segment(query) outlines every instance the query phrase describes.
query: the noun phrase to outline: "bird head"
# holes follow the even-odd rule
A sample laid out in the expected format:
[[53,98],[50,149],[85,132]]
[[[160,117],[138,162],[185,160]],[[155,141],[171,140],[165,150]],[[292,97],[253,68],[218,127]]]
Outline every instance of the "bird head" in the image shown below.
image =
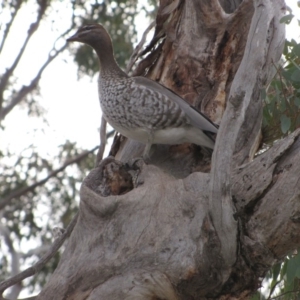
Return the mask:
[[90,25],[85,25],[78,30],[74,35],[67,39],[68,42],[71,42],[75,41],[87,44],[93,47],[98,44],[109,44],[111,43],[111,39],[109,35],[103,26],[99,24],[88,24]]

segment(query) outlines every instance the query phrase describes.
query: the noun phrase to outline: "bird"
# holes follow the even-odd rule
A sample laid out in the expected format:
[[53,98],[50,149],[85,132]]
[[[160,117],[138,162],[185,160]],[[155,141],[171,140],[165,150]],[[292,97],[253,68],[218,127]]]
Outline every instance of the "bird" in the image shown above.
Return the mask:
[[142,76],[129,77],[119,66],[114,57],[114,52],[111,38],[105,28],[100,24],[91,24],[80,27],[76,33],[67,39],[68,42],[78,42],[86,44],[93,48],[98,57],[100,69],[98,83],[98,90],[101,110],[106,121],[118,132],[126,137],[140,142],[146,145],[143,155],[144,158],[149,158],[150,149],[153,144],[167,144],[172,145],[186,143],[192,143],[205,148],[213,149],[215,142],[213,137],[218,131],[217,126],[207,117],[193,107],[177,94],[157,82]]

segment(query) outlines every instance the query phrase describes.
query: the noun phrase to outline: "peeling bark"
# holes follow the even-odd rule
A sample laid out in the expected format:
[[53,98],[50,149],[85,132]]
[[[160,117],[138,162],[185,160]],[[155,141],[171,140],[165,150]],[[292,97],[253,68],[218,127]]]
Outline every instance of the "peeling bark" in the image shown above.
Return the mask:
[[[152,39],[157,43],[164,38],[160,46],[153,50],[149,56],[142,60],[134,75],[144,75],[159,82],[177,93],[199,110],[203,112],[219,125],[224,112],[231,85],[244,53],[251,18],[253,14],[253,5],[252,0],[244,1],[234,13],[229,15],[224,12],[217,1],[194,1],[182,2],[178,5],[179,9],[172,11],[169,16],[169,21],[158,15],[157,20],[159,28]],[[177,151],[175,155],[164,146],[159,145],[151,158],[151,162],[177,177],[182,178],[191,173],[196,165],[198,170],[205,172],[210,162],[203,166],[203,160],[207,160],[206,156],[198,150],[187,155],[186,152]],[[143,153],[144,145],[139,144],[138,142],[125,140],[118,154],[116,155],[116,159],[126,162],[130,157],[139,156]],[[165,5],[161,9],[164,11]],[[170,156],[172,161],[170,165]]]
[[116,160],[110,157],[106,159],[88,175],[81,187],[81,199],[78,221],[55,272],[37,299],[168,299],[245,299],[258,288],[261,280],[271,266],[300,245],[300,204],[299,165],[300,129],[265,152],[253,158],[260,132],[262,105],[260,90],[270,79],[271,67],[280,57],[284,40],[284,26],[278,22],[285,12],[284,1],[273,0],[217,1],[192,1],[161,1],[161,7],[158,13],[156,32],[147,50],[152,52],[140,62],[137,73],[147,70],[146,74],[179,94],[220,124],[220,128],[212,160],[210,173],[194,172],[204,168],[202,156],[198,154],[200,148],[189,145],[173,146],[157,146],[149,165],[139,163],[124,163],[139,155],[143,149],[143,145],[124,139],[115,143]]

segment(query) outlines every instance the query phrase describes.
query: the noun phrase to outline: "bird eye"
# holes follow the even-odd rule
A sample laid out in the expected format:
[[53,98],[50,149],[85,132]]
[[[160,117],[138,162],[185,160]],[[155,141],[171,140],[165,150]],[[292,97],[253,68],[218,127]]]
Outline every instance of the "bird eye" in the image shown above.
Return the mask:
[[95,26],[91,25],[87,25],[86,27],[85,25],[83,29],[86,31],[92,30],[91,29]]

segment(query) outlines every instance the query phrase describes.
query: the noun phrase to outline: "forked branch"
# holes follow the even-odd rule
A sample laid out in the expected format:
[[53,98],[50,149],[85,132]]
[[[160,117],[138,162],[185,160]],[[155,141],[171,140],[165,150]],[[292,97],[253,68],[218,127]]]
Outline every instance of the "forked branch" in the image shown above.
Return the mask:
[[[264,67],[269,61],[269,57],[273,57],[273,61],[279,60],[278,49],[282,50],[284,38],[284,32],[283,25],[279,22],[284,13],[284,1],[269,1],[254,0],[255,11],[252,20],[244,55],[238,70],[232,84],[226,109],[221,123],[213,158],[210,186],[211,191],[210,200],[210,212],[216,229],[221,242],[221,251],[224,263],[226,263],[225,270],[233,265],[236,259],[237,239],[237,225],[233,215],[235,210],[232,203],[231,188],[231,178],[232,169],[249,160],[258,136],[260,132],[262,116],[262,104],[260,96],[260,90],[264,82],[268,69]],[[269,35],[270,31],[274,33],[271,40]],[[235,17],[239,17],[236,13]],[[224,273],[226,278],[226,270]]]
[[45,255],[43,255],[41,259],[31,267],[20,273],[19,274],[0,283],[0,295],[2,296],[3,292],[8,288],[31,276],[32,276],[41,270],[45,265],[57,252],[64,242],[70,235],[74,228],[76,224],[78,216],[78,214],[76,214],[66,229],[65,232],[60,235],[54,242],[51,246],[50,248]]

